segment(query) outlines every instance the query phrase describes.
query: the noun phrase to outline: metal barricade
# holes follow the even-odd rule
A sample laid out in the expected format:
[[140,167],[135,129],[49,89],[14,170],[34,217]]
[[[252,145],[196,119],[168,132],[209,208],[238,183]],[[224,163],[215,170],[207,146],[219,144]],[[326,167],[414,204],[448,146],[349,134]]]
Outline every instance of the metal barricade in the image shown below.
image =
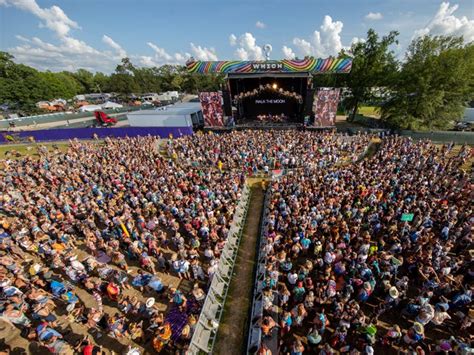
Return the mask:
[[250,189],[248,185],[245,185],[242,191],[241,198],[235,212],[226,242],[219,260],[219,265],[214,275],[207,295],[192,337],[187,354],[212,353],[224,307],[228,292],[243,229],[244,222],[247,214],[248,207],[250,200]]
[[247,354],[255,354],[260,347],[261,343],[261,330],[259,322],[263,315],[263,295],[262,293],[263,289],[262,285],[266,275],[266,269],[267,257],[265,253],[265,247],[267,243],[266,234],[267,225],[266,222],[266,218],[268,214],[268,202],[270,198],[270,189],[268,189],[265,196],[262,220],[260,232],[260,242],[258,246],[257,258],[258,262],[256,266],[256,270],[254,290],[252,302],[251,315],[249,326],[247,346]]

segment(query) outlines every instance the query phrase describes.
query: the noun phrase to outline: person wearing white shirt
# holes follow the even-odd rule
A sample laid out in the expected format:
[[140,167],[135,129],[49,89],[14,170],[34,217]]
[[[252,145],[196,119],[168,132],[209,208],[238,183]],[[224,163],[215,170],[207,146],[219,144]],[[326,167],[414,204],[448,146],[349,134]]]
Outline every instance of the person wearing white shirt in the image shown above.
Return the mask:
[[291,285],[295,285],[298,280],[298,274],[295,272],[289,272],[287,276],[288,281],[290,284]]

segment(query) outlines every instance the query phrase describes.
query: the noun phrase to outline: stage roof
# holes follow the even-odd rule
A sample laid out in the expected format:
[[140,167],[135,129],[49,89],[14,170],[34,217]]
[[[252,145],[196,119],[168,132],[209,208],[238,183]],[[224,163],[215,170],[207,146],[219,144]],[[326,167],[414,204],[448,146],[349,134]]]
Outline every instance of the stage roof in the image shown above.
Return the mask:
[[186,63],[187,70],[192,73],[200,73],[204,74],[211,73],[242,73],[246,74],[265,73],[310,73],[314,74],[323,73],[349,73],[352,65],[352,58],[329,58],[323,59],[319,58],[307,57],[308,58],[291,60],[286,59],[277,61],[196,61],[192,60]]
[[311,73],[307,72],[289,72],[287,73],[283,72],[281,73],[271,72],[269,73],[249,73],[251,74],[245,73],[228,73],[227,76],[229,79],[248,78],[263,78],[267,77],[276,78],[307,78],[311,76]]

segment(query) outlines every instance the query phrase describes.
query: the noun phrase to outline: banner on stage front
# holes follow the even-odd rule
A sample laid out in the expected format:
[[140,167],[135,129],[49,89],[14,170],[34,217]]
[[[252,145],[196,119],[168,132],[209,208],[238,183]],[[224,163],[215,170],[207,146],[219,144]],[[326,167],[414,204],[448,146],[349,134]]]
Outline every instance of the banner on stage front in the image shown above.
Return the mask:
[[336,116],[340,93],[340,88],[320,88],[315,94],[313,105],[313,112],[315,117],[314,122],[314,126],[321,127],[329,127],[335,125]]
[[224,126],[223,98],[221,92],[203,92],[199,94],[205,126],[210,127],[215,127]]

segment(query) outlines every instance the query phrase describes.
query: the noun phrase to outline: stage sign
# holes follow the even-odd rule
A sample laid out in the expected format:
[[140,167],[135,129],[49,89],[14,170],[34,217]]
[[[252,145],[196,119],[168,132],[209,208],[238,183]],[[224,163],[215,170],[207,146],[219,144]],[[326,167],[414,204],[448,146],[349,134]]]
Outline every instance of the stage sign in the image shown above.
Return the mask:
[[222,96],[221,92],[202,92],[199,96],[203,114],[204,120],[204,125],[209,127],[213,127],[224,126],[224,114],[222,104]]
[[336,115],[339,98],[340,90],[339,88],[320,88],[315,94],[313,105],[313,111],[315,116],[314,125],[320,127],[325,127],[334,126],[335,124]]
[[286,104],[286,100],[284,99],[256,99],[255,102],[255,104]]
[[312,73],[349,73],[352,65],[352,58],[328,58],[324,59],[320,58],[306,57],[308,58],[291,60],[286,59],[278,61],[191,61],[186,63],[187,70],[192,73],[199,73],[203,74],[212,73],[263,73],[267,72],[284,73],[309,72]]

